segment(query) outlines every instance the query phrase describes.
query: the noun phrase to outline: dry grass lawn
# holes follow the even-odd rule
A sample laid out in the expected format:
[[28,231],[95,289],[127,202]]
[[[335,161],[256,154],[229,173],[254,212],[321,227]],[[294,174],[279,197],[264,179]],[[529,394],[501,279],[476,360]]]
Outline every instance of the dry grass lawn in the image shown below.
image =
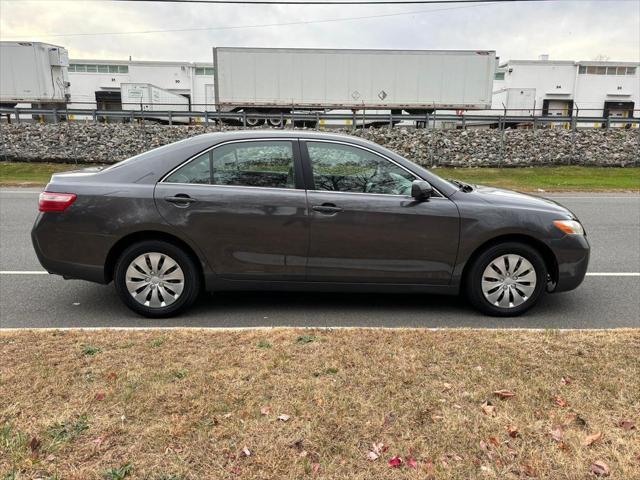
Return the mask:
[[[280,329],[248,331],[59,331],[0,333],[0,479],[290,479],[313,478],[350,479],[599,478],[595,472],[617,479],[640,479],[640,331],[572,332],[377,330],[308,330]],[[398,469],[388,464],[395,455],[403,459]]]

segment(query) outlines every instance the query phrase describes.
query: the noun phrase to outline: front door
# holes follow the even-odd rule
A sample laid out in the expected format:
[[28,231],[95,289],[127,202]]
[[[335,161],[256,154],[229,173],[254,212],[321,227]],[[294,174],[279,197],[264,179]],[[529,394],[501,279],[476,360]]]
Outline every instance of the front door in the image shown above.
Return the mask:
[[445,285],[449,283],[457,254],[459,230],[458,208],[444,196],[433,197],[427,201],[417,203],[410,195],[411,185],[416,176],[394,162],[367,149],[343,143],[319,141],[301,141],[303,156],[311,169],[308,197],[311,219],[310,242],[307,276],[310,281],[390,283]]
[[163,217],[201,248],[214,272],[222,278],[246,280],[304,280],[309,228],[306,199],[299,167],[298,144],[296,140],[228,142],[201,154],[169,175],[156,186],[155,195],[157,205]]

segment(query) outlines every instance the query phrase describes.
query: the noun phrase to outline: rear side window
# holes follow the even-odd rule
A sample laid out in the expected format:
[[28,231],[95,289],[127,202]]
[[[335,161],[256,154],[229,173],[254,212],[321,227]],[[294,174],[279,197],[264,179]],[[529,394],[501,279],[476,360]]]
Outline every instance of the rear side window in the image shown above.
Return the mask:
[[186,183],[243,186],[273,188],[295,188],[293,150],[291,141],[257,141],[255,142],[240,142],[223,145],[199,156],[167,177],[165,181],[172,183]]
[[168,176],[165,180],[165,182],[174,183],[197,184],[211,184],[211,152],[207,152],[197,157]]

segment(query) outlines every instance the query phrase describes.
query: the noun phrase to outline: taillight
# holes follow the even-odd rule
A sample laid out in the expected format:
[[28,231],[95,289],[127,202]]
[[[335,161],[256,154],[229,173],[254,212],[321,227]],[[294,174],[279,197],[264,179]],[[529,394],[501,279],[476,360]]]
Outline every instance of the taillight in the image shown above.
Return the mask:
[[39,196],[39,212],[64,212],[69,206],[73,204],[77,197],[77,195],[72,193],[64,193],[48,192],[44,191]]

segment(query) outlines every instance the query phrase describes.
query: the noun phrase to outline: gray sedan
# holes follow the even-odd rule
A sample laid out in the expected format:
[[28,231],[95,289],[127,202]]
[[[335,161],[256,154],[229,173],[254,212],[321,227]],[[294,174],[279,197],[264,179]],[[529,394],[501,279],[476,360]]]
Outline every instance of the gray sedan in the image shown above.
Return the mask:
[[550,201],[509,191],[445,180],[380,146],[354,137],[297,131],[238,131],[200,135],[152,150],[106,168],[94,168],[54,175],[40,198],[40,212],[32,232],[32,240],[40,262],[50,273],[107,284],[112,281],[123,302],[134,311],[149,317],[169,317],[187,309],[202,291],[248,290],[421,292],[449,294],[464,293],[475,307],[487,314],[501,316],[519,315],[532,307],[543,293],[574,290],[584,279],[589,259],[589,246],[582,225],[568,209]]

